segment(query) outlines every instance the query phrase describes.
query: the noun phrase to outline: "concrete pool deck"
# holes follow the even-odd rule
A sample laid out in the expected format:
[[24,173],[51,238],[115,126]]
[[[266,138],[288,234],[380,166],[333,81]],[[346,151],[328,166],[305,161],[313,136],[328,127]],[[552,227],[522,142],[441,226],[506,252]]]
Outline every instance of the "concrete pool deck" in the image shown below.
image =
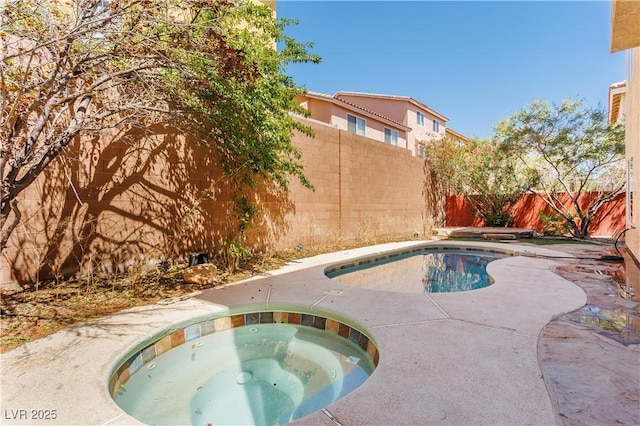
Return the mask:
[[[134,346],[170,324],[207,313],[221,313],[231,306],[287,303],[339,313],[363,325],[379,347],[380,359],[377,369],[360,388],[323,410],[301,419],[300,424],[433,424],[562,424],[542,377],[537,348],[540,332],[555,316],[580,308],[588,299],[581,288],[553,272],[554,260],[539,257],[517,256],[492,262],[487,269],[496,283],[483,289],[460,293],[419,294],[369,290],[345,286],[324,276],[326,266],[350,259],[428,242],[413,242],[393,243],[338,252],[292,262],[280,270],[236,284],[204,291],[196,297],[127,310],[112,316],[76,325],[1,355],[2,424],[140,424],[114,404],[107,388],[108,377],[117,360]],[[477,245],[565,257],[569,255],[544,248],[511,244],[456,242],[452,245]],[[48,419],[36,418],[48,414]]]

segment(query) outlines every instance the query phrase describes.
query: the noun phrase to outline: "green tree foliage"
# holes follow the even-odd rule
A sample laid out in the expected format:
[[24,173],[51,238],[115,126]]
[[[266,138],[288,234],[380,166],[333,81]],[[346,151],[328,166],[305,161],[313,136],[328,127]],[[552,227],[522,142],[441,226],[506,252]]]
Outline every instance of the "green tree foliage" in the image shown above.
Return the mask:
[[485,224],[489,226],[507,226],[513,224],[513,218],[510,213],[511,207],[523,193],[521,184],[515,177],[515,167],[511,157],[505,156],[491,140],[475,139],[465,142],[449,137],[424,143],[425,155],[437,177],[449,194],[464,195],[474,208],[473,213],[484,220]]
[[[584,238],[588,236],[589,225],[599,209],[624,191],[625,180],[621,165],[624,155],[624,127],[620,125],[608,126],[606,111],[602,108],[584,108],[579,100],[566,100],[558,105],[538,101],[500,122],[495,129],[496,142],[504,154],[518,159],[518,176],[528,176],[525,184],[528,191],[537,195],[558,215],[565,221],[573,236]],[[590,202],[581,204],[582,194],[587,191],[596,191],[596,195]],[[563,192],[569,197],[570,202],[566,204],[561,201]]]
[[78,136],[96,135],[105,129],[132,126],[144,127],[151,123],[164,122],[190,134],[217,151],[227,172],[241,184],[253,185],[257,176],[275,181],[286,190],[290,177],[298,177],[304,185],[310,186],[303,173],[299,153],[290,141],[295,130],[310,134],[310,130],[292,117],[291,113],[306,114],[292,99],[304,91],[284,74],[287,64],[293,62],[318,62],[320,58],[307,52],[311,44],[299,43],[283,34],[284,27],[294,22],[275,19],[272,9],[242,0],[127,0],[110,1],[89,0],[8,0],[1,6],[0,49],[0,136],[2,143],[0,159],[1,180],[0,247],[4,248],[8,238],[20,219],[18,195],[32,184],[48,165]]

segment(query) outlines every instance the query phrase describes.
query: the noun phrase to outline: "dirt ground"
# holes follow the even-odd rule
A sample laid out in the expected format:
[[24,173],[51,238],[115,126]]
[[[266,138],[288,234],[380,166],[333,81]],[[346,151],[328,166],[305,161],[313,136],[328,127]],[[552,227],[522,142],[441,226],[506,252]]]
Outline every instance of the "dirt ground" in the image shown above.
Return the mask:
[[298,246],[295,250],[271,253],[256,254],[243,260],[236,271],[232,273],[225,272],[219,262],[213,261],[218,267],[218,279],[216,283],[204,286],[185,283],[181,275],[187,264],[178,264],[166,271],[156,269],[143,273],[135,271],[119,276],[95,276],[90,278],[44,282],[24,290],[0,290],[0,353],[4,353],[25,343],[46,336],[75,323],[111,314],[126,308],[152,304],[164,299],[187,298],[204,289],[238,281],[283,266],[287,261],[362,246],[397,241],[393,239],[378,239],[376,240],[322,247],[308,247]]
[[0,321],[1,332],[0,341],[0,354],[12,349],[24,343],[46,336],[75,323],[111,314],[130,307],[152,304],[165,299],[186,298],[203,289],[236,281],[282,266],[288,257],[301,256],[303,252],[288,254],[274,254],[254,256],[241,264],[239,270],[233,273],[218,273],[218,282],[205,286],[185,283],[182,277],[182,272],[186,264],[175,266],[166,271],[156,269],[143,273],[130,273],[115,277],[111,276],[95,277],[88,279],[73,279],[56,282],[42,282],[36,287],[25,290],[2,290],[0,308],[1,312]]

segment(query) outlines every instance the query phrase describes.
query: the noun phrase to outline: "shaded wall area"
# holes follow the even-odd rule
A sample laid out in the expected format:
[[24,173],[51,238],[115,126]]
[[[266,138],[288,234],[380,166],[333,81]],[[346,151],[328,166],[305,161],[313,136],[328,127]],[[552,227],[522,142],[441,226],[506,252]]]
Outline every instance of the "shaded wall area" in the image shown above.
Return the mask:
[[[231,176],[223,173],[214,148],[195,140],[188,140],[174,128],[157,125],[148,128],[101,134],[93,139],[78,139],[37,179],[36,183],[22,194],[19,201],[24,220],[13,234],[0,260],[2,283],[15,282],[22,284],[73,273],[121,272],[141,260],[185,259],[190,252],[207,250],[212,254],[237,225],[233,220],[235,204],[232,197]],[[263,183],[245,195],[257,204],[268,203],[263,219],[276,224],[292,206],[287,196],[271,186]]]
[[[12,236],[0,259],[0,284],[17,283],[24,285],[39,280],[79,272],[84,273],[123,271],[133,264],[155,260],[186,261],[191,252],[202,251],[215,255],[227,237],[236,234],[239,226],[234,215],[235,208],[233,178],[223,172],[214,149],[197,140],[188,140],[174,128],[159,125],[148,128],[101,134],[99,138],[76,140],[19,199],[24,221]],[[424,162],[406,150],[352,134],[323,124],[305,120],[316,131],[315,139],[297,134],[293,142],[301,151],[306,175],[315,187],[314,192],[292,181],[289,194],[262,180],[254,190],[243,189],[241,194],[259,208],[248,234],[248,245],[261,250],[283,249],[299,245],[327,245],[358,240],[365,242],[381,237],[399,237],[430,233],[431,216],[425,204],[425,179]]]
[[[626,196],[622,194],[610,202],[602,206],[589,226],[590,236],[615,237],[625,228],[625,212]],[[514,206],[512,212],[515,219],[513,227],[534,229],[540,232],[545,232],[545,224],[540,216],[541,212],[551,216],[552,211],[536,194],[524,194]],[[484,226],[483,219],[473,216],[473,207],[465,200],[464,196],[446,196],[446,226],[452,227],[461,226]],[[585,206],[588,202],[596,197],[597,193],[584,193],[580,200],[581,205]],[[569,197],[565,195],[561,199],[565,205],[569,205]]]

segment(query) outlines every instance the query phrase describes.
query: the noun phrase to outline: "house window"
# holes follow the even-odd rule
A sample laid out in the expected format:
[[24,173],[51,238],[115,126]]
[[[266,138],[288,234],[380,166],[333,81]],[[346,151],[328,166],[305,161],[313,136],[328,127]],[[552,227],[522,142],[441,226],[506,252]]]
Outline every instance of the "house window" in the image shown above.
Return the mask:
[[438,120],[433,120],[433,131],[437,133],[439,133],[439,124],[440,124]]
[[416,113],[417,124],[420,126],[424,126],[425,120],[425,116],[422,112],[418,111]]
[[398,145],[398,132],[394,130],[385,127],[384,132],[384,139],[385,143],[390,144],[396,146]]
[[347,131],[361,136],[365,136],[365,129],[366,123],[364,119],[350,115],[347,115],[348,127]]

